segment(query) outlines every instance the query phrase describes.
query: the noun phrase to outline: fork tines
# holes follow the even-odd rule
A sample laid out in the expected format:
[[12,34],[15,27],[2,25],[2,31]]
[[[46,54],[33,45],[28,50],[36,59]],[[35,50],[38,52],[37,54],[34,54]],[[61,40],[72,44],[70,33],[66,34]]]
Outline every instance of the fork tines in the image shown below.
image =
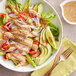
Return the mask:
[[69,48],[64,52],[61,54],[64,55],[67,59],[73,51],[71,48]]

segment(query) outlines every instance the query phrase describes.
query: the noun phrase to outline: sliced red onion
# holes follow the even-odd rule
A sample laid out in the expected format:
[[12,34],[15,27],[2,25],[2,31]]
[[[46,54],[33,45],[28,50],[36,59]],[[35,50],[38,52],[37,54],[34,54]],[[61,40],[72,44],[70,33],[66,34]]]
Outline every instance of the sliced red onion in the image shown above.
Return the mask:
[[14,52],[18,50],[16,49],[13,50]]
[[17,21],[19,24],[26,25],[26,23],[22,21]]
[[10,39],[9,42],[10,42],[14,41]]
[[13,24],[9,26],[9,28],[16,27],[16,25],[13,25]]
[[40,24],[39,18],[37,17],[31,19],[37,24]]
[[39,28],[40,26],[40,21],[38,17],[34,17],[36,18],[32,18],[32,19]]
[[11,12],[7,15],[13,16],[17,16],[15,13]]
[[10,23],[9,21],[4,24],[8,26],[9,26],[11,22]]

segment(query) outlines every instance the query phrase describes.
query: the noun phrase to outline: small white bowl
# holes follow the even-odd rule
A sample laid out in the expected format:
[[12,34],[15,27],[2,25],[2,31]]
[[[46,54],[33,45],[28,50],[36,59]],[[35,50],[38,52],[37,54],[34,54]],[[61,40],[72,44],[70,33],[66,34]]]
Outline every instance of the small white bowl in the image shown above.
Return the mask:
[[60,5],[62,11],[62,15],[65,21],[70,24],[76,25],[76,23],[71,22],[68,20],[67,19],[64,15],[63,5],[67,3],[72,1],[76,1],[76,0],[67,0],[63,1]]

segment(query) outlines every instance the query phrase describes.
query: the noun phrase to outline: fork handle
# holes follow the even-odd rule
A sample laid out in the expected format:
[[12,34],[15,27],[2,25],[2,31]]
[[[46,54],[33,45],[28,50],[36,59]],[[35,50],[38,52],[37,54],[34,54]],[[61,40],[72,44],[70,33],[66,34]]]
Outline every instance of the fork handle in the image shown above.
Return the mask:
[[58,54],[57,54],[52,67],[44,76],[50,76],[53,69],[59,64],[60,60],[58,61],[59,58],[64,48],[64,46],[62,46],[59,51]]
[[43,76],[50,76],[53,70],[59,63],[60,62],[55,62],[57,63],[53,64],[52,68]]

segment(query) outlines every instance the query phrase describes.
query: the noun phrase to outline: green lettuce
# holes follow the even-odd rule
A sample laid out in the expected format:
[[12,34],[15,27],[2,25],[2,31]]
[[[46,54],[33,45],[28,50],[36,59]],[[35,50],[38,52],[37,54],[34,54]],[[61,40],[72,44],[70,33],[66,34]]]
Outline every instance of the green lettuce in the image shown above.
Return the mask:
[[49,12],[47,13],[43,13],[42,15],[42,19],[47,21],[47,23],[50,23],[52,18],[55,18],[56,15],[53,13]]
[[29,8],[29,4],[30,0],[27,0],[27,1],[24,7],[23,11],[25,12],[25,10]]
[[[22,11],[22,6],[21,3],[18,2],[17,0],[7,0],[8,5],[12,5],[17,7],[17,9],[16,8],[11,8],[12,12],[15,12],[16,14],[18,14],[18,11]],[[19,10],[18,10],[19,9]]]
[[8,20],[8,14],[5,14],[5,15],[3,19],[3,23],[5,24]]
[[56,41],[60,40],[59,39],[59,28],[53,24],[51,23],[49,23],[50,27],[50,29],[52,32],[54,36]]
[[4,18],[0,17],[0,26],[3,26],[3,19]]

